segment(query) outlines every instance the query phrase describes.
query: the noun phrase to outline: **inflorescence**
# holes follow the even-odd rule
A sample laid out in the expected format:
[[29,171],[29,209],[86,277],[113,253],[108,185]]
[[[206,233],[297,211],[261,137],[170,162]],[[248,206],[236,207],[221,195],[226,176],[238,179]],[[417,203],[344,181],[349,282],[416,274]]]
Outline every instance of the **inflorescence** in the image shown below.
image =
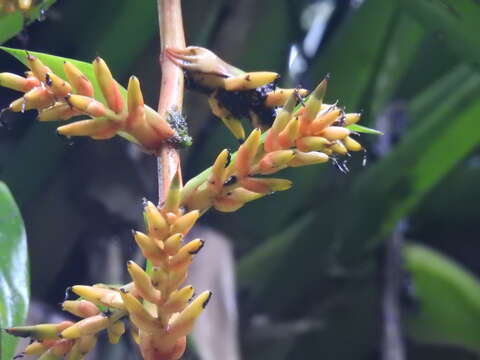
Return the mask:
[[[185,49],[167,49],[167,56],[185,70],[194,87],[208,93],[210,107],[241,143],[236,154],[227,149],[220,152],[211,167],[182,186],[179,168],[170,186],[165,202],[158,207],[149,201],[144,204],[145,233],[134,231],[133,238],[152,267],[147,271],[131,260],[126,265],[133,282],[120,286],[97,284],[92,286],[78,285],[71,287],[79,299],[63,301],[63,309],[82,319],[57,323],[15,327],[6,330],[13,335],[33,338],[33,342],[24,349],[24,354],[38,355],[41,360],[82,359],[92,350],[101,331],[106,330],[110,343],[117,343],[126,330],[125,319],[132,337],[139,345],[144,359],[177,360],[184,354],[187,336],[212,295],[208,290],[194,297],[194,287],[183,285],[193,258],[204,246],[204,240],[196,239],[187,243],[183,240],[200,216],[211,207],[224,212],[236,211],[248,202],[272,193],[289,189],[292,184],[290,180],[270,177],[282,169],[324,163],[363,149],[348,126],[360,121],[360,113],[347,113],[335,104],[324,103],[328,80],[324,79],[308,97],[306,89],[281,89],[276,86],[278,74],[270,72],[244,72],[226,63],[207,49],[191,47]],[[97,57],[93,62],[95,79],[89,79],[71,62],[64,62],[64,74],[55,74],[35,56],[27,55],[29,69],[24,77],[9,73],[0,73],[0,85],[25,93],[22,97],[12,102],[8,109],[15,112],[37,109],[39,121],[64,120],[86,114],[90,119],[78,120],[58,128],[60,134],[68,136],[88,136],[94,139],[109,139],[118,133],[138,144],[146,151],[157,153],[164,143],[190,142],[184,119],[181,114],[169,113],[170,119],[165,119],[144,104],[138,78],[131,76],[126,98],[104,61]],[[240,117],[249,118],[256,128],[246,137]],[[93,97],[96,83],[103,97]]]

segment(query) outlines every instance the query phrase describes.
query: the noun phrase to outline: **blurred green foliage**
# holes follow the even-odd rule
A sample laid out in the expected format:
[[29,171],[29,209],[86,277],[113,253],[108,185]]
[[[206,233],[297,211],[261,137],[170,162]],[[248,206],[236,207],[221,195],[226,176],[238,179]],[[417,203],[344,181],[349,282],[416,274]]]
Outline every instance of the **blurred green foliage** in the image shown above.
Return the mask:
[[415,296],[421,307],[418,312],[413,311],[409,316],[407,324],[411,335],[420,340],[433,343],[463,346],[477,352],[480,350],[480,331],[479,327],[480,309],[480,283],[473,275],[451,260],[429,248],[419,245],[410,244],[404,248],[405,258],[405,267],[411,274],[416,289]]
[[[478,195],[480,122],[479,26],[480,2],[467,0],[377,0],[353,1],[341,0],[215,1],[183,2],[188,43],[212,48],[226,60],[248,70],[275,69],[290,83],[300,82],[311,87],[328,72],[332,75],[326,100],[337,101],[351,111],[364,111],[362,124],[380,129],[385,136],[361,135],[370,155],[366,168],[361,166],[362,156],[353,156],[349,161],[351,171],[347,176],[326,165],[284,172],[295,184],[292,190],[257,201],[234,214],[208,213],[206,221],[226,232],[235,242],[239,260],[240,304],[244,358],[252,359],[296,359],[318,357],[326,359],[379,359],[381,284],[383,246],[400,220],[410,220],[406,235],[449,254],[471,271],[468,282],[456,266],[423,248],[407,247],[406,268],[411,271],[418,297],[414,312],[421,320],[421,327],[411,325],[410,308],[401,308],[409,320],[408,359],[473,359],[475,355],[458,348],[439,350],[438,343],[454,343],[472,350],[479,350],[477,325],[465,326],[458,317],[468,313],[472,318],[480,316],[474,296],[466,306],[461,295],[477,292],[478,283],[472,278],[480,274],[478,243]],[[126,153],[125,143],[115,142],[97,145],[83,140],[72,148],[53,137],[53,127],[33,125],[31,121],[17,119],[12,131],[0,135],[5,139],[0,156],[1,174],[31,220],[33,294],[54,302],[66,281],[65,272],[74,271],[71,258],[86,245],[85,234],[115,232],[132,225],[122,214],[106,210],[98,194],[98,184],[113,182],[133,193],[155,194],[154,164],[147,186],[136,192],[129,190],[132,172],[139,171],[138,163],[125,155],[117,163],[107,157]],[[105,0],[101,2],[64,0],[49,10],[46,21],[30,26],[25,45],[14,39],[5,46],[31,49],[87,61],[102,55],[122,84],[131,72],[139,76],[152,107],[159,89],[157,28],[154,1]],[[217,119],[210,117],[204,100],[190,93],[184,107],[196,141],[184,156],[187,178],[195,175],[209,165],[221,148],[237,146]],[[323,15],[311,5],[333,6],[333,15],[322,20],[325,31],[315,55],[305,56],[305,71],[293,77],[288,57],[293,43],[301,48],[310,27],[304,25],[308,14]],[[37,244],[48,234],[44,227],[55,229],[52,239],[62,246],[53,265],[40,260],[47,251]],[[255,337],[255,317],[266,317],[262,331],[271,336]],[[107,224],[87,222],[101,215],[118,216]],[[55,208],[43,206],[49,195],[61,197]],[[301,332],[293,329],[298,319],[309,320]],[[282,333],[273,331],[278,323],[289,324]],[[106,172],[99,176],[93,171],[106,166]],[[1,58],[2,68],[13,66]],[[104,159],[96,155],[106,152]]]

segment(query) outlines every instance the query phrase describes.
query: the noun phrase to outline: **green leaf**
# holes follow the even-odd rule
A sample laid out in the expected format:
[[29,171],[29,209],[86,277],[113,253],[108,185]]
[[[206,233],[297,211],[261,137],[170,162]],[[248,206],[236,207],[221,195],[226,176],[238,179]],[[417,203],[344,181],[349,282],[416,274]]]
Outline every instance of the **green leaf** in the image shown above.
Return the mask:
[[364,133],[378,135],[382,135],[384,134],[380,131],[364,126],[356,124],[353,124],[346,127],[349,129],[349,130],[361,133]]
[[471,0],[410,0],[401,2],[412,16],[416,17],[424,26],[443,38],[447,44],[453,51],[462,56],[464,60],[480,61],[480,43],[478,19],[480,18],[480,2]]
[[24,13],[17,11],[0,17],[0,44],[8,40],[20,32],[25,26],[42,17],[44,12],[57,1],[55,0],[45,0],[40,4],[33,7],[28,11]]
[[[26,237],[23,221],[18,208],[7,186],[2,182],[0,182],[0,323],[0,328],[5,328],[22,324],[26,316],[29,302],[29,284],[28,259]],[[14,337],[2,332],[0,335],[0,359],[11,359],[14,354],[15,348],[17,341]]]
[[412,276],[415,297],[418,302],[418,308],[407,314],[407,327],[409,335],[419,342],[447,344],[465,347],[475,351],[480,351],[480,284],[474,275],[452,260],[432,249],[416,244],[410,244],[405,247],[404,252],[405,266]]

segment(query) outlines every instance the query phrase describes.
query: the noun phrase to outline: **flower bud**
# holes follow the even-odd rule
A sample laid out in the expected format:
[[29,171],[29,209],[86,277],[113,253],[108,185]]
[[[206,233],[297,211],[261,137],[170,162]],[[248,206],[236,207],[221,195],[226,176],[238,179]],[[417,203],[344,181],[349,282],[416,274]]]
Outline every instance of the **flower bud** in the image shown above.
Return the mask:
[[101,306],[105,306],[118,309],[125,309],[125,308],[120,295],[118,291],[102,287],[94,286],[78,285],[72,286],[72,291],[79,296],[97,305]]
[[162,207],[162,211],[165,215],[170,212],[176,214],[177,214],[179,209],[181,198],[181,188],[182,190],[180,174],[177,170],[170,184],[169,190],[168,190],[164,206]]
[[226,196],[220,196],[215,198],[213,202],[213,205],[216,210],[223,212],[232,212],[236,211],[245,205],[244,201],[237,200],[225,195]]
[[116,123],[106,118],[96,118],[94,119],[90,119],[77,121],[57,128],[57,132],[62,135],[67,136],[89,136],[95,139],[108,139],[114,137],[119,127]]
[[23,112],[27,110],[34,109],[42,109],[54,104],[55,100],[51,93],[46,88],[42,86],[38,86],[28,91],[23,97],[16,100],[9,105],[9,110],[15,112]]
[[89,97],[93,97],[94,93],[93,87],[89,79],[73,64],[71,62],[65,61],[64,64],[64,71],[67,78],[75,90],[77,94]]
[[47,351],[51,344],[45,343],[44,341],[40,342],[39,341],[35,341],[26,346],[23,352],[26,355],[40,355]]
[[51,121],[66,120],[78,114],[76,111],[71,108],[68,104],[61,102],[57,102],[52,106],[40,110],[37,119],[40,121]]
[[158,333],[163,330],[163,325],[160,320],[152,316],[144,307],[141,302],[128,292],[121,291],[121,295],[124,303],[125,303],[127,311],[129,312],[129,316],[134,325],[140,329],[147,332]]
[[155,265],[161,264],[165,260],[165,256],[156,243],[153,239],[145,234],[140,232],[136,231],[133,232],[135,241],[141,250],[144,257],[151,261]]
[[118,114],[122,112],[123,108],[123,99],[121,95],[118,83],[114,79],[107,65],[104,60],[98,57],[93,61],[93,67],[96,78],[109,107],[113,111]]
[[171,269],[175,271],[183,269],[191,263],[193,256],[197,254],[203,247],[205,242],[200,239],[196,239],[189,242],[182,247],[178,252],[178,253],[171,258],[169,264]]
[[183,238],[183,234],[179,233],[177,233],[172,235],[167,239],[165,241],[165,252],[170,256],[174,255],[178,252],[182,245]]
[[72,349],[73,343],[72,341],[64,339],[63,339],[56,342],[45,352],[37,359],[40,360],[59,360],[61,359]]
[[119,341],[121,337],[125,332],[125,324],[121,321],[116,321],[107,328],[107,332],[109,341],[112,344],[117,344]]
[[231,159],[231,155],[228,149],[224,149],[217,157],[212,167],[211,173],[208,182],[208,187],[212,193],[216,194],[222,189],[228,173],[228,169]]
[[100,311],[97,306],[93,303],[87,300],[67,300],[62,303],[62,310],[69,312],[74,315],[84,318],[92,316],[99,314]]
[[321,108],[326,91],[328,82],[328,77],[325,77],[310,95],[307,100],[305,106],[303,113],[300,120],[300,130],[301,134],[308,134],[308,129],[311,123],[315,118]]
[[169,227],[166,220],[164,216],[156,206],[152,202],[148,201],[144,209],[145,218],[147,223],[148,233],[151,236],[157,239],[162,240],[168,235],[169,231]]
[[187,268],[179,270],[177,270],[170,274],[168,287],[170,293],[177,289],[180,285],[184,283],[187,277]]
[[292,186],[292,182],[286,179],[270,178],[259,178],[247,177],[240,180],[240,184],[246,189],[257,193],[264,194],[272,193],[272,192],[288,190]]
[[308,135],[317,135],[326,128],[332,125],[342,114],[342,110],[337,108],[329,110],[328,108],[326,112],[321,112],[317,117],[311,124],[308,130]]
[[41,85],[37,78],[33,78],[37,81],[32,81],[28,79],[18,75],[11,73],[5,72],[0,74],[0,86],[2,86],[14,90],[22,92],[27,92],[36,86]]
[[171,229],[171,233],[180,233],[184,235],[186,235],[194,225],[201,213],[197,210],[193,210],[180,217],[177,218]]
[[66,329],[61,332],[61,337],[65,339],[74,339],[78,338],[82,336],[93,335],[97,333],[102,330],[106,329],[109,324],[109,318],[103,314],[99,314],[94,316],[86,318],[78,322]]
[[278,142],[278,136],[281,131],[285,128],[292,118],[292,114],[294,110],[297,99],[297,93],[293,92],[286,101],[282,109],[278,112],[270,129],[265,138],[264,147],[266,152],[270,152],[281,148]]
[[65,97],[66,102],[72,107],[81,112],[93,117],[109,117],[113,118],[115,115],[100,102],[92,98],[81,95],[70,95]]
[[168,335],[176,338],[190,333],[194,325],[196,320],[200,315],[203,311],[207,305],[212,295],[212,291],[204,291],[191,302],[179,315],[172,318],[168,325]]
[[343,127],[335,126],[329,126],[320,133],[319,135],[331,141],[340,140],[341,140],[347,137],[352,132],[348,129]]
[[305,89],[287,89],[277,88],[271,92],[266,95],[265,106],[270,107],[277,107],[284,106],[285,102],[293,95],[296,97],[304,97],[308,95],[309,91]]
[[344,144],[339,141],[335,141],[330,147],[331,150],[336,153],[340,155],[345,155],[348,153],[348,149],[346,148]]
[[353,125],[359,121],[361,117],[361,114],[359,113],[349,113],[345,115],[344,122],[345,126]]
[[279,151],[274,151],[267,154],[263,156],[263,157],[259,163],[259,169],[261,174],[270,174],[278,171],[286,167],[287,163],[294,157],[294,150],[277,150]]
[[128,271],[135,285],[136,290],[137,290],[141,297],[152,303],[158,303],[161,299],[161,292],[153,287],[150,277],[139,265],[132,261],[127,261],[127,267]]
[[261,129],[254,129],[244,143],[240,147],[238,151],[235,164],[238,175],[242,177],[249,175],[250,172],[250,168],[257,153],[260,143]]
[[185,308],[194,294],[194,290],[193,286],[189,285],[177,290],[173,291],[170,295],[167,301],[164,303],[163,308],[164,311],[171,313],[179,312],[185,309]]
[[232,113],[221,104],[218,100],[216,96],[217,92],[214,92],[208,99],[211,110],[213,114],[221,119],[225,126],[229,129],[236,139],[245,140],[245,131],[242,124],[240,120],[234,117]]
[[322,152],[310,151],[312,152],[306,152],[296,151],[294,157],[288,164],[288,166],[293,167],[297,167],[322,163],[328,162],[329,156]]
[[32,0],[18,0],[18,4],[19,8],[21,11],[25,11],[29,10],[32,4]]
[[303,152],[318,151],[322,151],[328,147],[329,145],[330,147],[331,142],[323,137],[317,136],[306,136],[308,137],[303,137],[298,139],[296,142],[296,146],[299,150]]
[[72,92],[72,88],[70,84],[55,74],[50,72],[45,75],[45,83],[47,86],[54,94],[57,98],[63,98],[70,94]]
[[260,72],[252,72],[233,77],[227,78],[224,80],[224,84],[225,90],[230,91],[237,91],[252,90],[275,81],[279,78],[279,73],[262,71]]
[[34,56],[29,54],[27,54],[27,64],[30,69],[34,75],[39,81],[44,82],[45,82],[47,73],[51,73],[51,70],[41,62],[41,60]]
[[73,322],[69,321],[64,321],[59,323],[41,324],[29,326],[22,326],[5,329],[5,331],[11,335],[19,337],[30,337],[37,340],[52,339],[59,339],[59,333],[65,329],[73,325]]
[[89,335],[85,336],[81,336],[80,338],[76,339],[72,348],[68,353],[66,360],[80,360],[84,359],[87,354],[94,348],[97,342],[97,336],[93,335]]
[[300,123],[299,122],[298,117],[293,117],[295,118],[291,119],[283,131],[280,132],[278,136],[278,142],[281,148],[286,149],[291,147],[295,144],[295,140],[298,138],[299,134],[299,127]]
[[363,148],[361,144],[354,139],[348,136],[343,140],[343,142],[344,144],[349,151],[361,151]]

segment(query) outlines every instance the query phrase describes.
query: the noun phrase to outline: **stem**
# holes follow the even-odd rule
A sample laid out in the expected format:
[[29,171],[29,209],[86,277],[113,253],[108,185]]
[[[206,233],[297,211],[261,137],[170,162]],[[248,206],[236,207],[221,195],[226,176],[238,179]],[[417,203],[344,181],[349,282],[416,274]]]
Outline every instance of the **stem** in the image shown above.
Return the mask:
[[384,285],[382,303],[383,322],[382,355],[382,360],[405,360],[405,352],[403,338],[401,316],[400,295],[402,279],[402,261],[401,257],[403,242],[403,229],[405,225],[403,221],[398,224],[392,235],[387,241],[385,254]]
[[[184,79],[183,70],[168,59],[165,55],[165,47],[185,48],[185,41],[180,0],[157,0],[158,4],[159,27],[160,31],[160,53],[159,60],[162,74],[160,94],[158,108],[158,113],[166,119],[171,111],[181,112],[182,110],[184,87]],[[159,198],[159,206],[163,203],[171,181],[177,170],[180,171],[180,157],[177,149],[166,142],[162,147],[157,158]]]

